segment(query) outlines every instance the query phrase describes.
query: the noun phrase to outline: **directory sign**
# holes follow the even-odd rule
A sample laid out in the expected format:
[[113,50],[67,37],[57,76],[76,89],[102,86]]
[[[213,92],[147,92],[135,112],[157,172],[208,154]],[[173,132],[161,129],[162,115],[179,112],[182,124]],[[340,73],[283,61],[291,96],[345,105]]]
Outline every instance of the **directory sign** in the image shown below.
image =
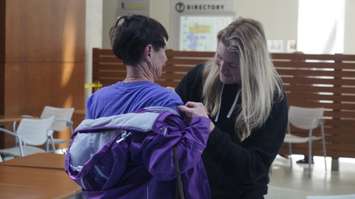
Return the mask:
[[235,11],[234,0],[171,0],[170,30],[169,41],[169,47],[177,50],[196,51],[216,51],[217,41],[216,36],[219,31],[227,26],[235,17]]
[[233,20],[233,16],[181,16],[180,21],[180,27],[179,50],[206,51],[215,51],[217,44],[217,34],[220,30],[224,28]]

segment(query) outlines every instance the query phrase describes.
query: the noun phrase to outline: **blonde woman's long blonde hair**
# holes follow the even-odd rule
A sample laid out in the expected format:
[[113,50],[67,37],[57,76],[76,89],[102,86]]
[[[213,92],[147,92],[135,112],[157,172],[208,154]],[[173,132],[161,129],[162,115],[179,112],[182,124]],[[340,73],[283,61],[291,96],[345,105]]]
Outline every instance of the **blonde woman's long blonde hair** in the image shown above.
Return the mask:
[[[273,65],[270,55],[268,51],[264,31],[262,25],[256,20],[244,18],[238,18],[219,32],[217,38],[219,43],[221,41],[229,52],[237,52],[239,55],[241,83],[241,110],[235,121],[235,130],[242,141],[252,134],[254,129],[262,126],[267,119],[271,111],[275,95],[276,94],[280,99],[283,95],[281,89],[281,80],[276,70]],[[213,117],[218,117],[221,106],[221,98],[223,90],[223,84],[219,78],[219,68],[214,61],[207,62],[204,72],[204,80],[203,93],[204,103]]]

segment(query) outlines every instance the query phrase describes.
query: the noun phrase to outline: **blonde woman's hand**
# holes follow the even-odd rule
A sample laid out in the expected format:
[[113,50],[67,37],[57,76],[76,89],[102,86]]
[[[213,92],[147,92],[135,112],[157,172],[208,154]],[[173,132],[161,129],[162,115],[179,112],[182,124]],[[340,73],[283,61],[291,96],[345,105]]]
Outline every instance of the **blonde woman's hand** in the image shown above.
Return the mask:
[[[190,119],[193,117],[204,117],[209,119],[208,112],[206,108],[202,103],[198,102],[193,102],[189,101],[184,105],[178,106],[178,108],[182,113],[183,111],[184,115]],[[212,121],[210,121],[210,132],[214,129],[214,125]]]

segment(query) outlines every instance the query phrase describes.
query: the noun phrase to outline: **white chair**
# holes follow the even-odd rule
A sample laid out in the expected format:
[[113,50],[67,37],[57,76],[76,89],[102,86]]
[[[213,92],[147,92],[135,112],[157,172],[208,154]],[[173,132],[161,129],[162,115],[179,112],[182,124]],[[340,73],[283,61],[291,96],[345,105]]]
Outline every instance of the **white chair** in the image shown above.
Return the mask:
[[[308,151],[309,165],[308,163],[309,170],[311,170],[312,154],[312,142],[318,140],[322,140],[322,148],[324,157],[325,171],[327,171],[326,158],[326,148],[323,117],[324,111],[322,108],[307,108],[292,106],[290,106],[289,111],[289,116],[288,131],[285,137],[284,142],[289,144],[289,155],[293,154],[292,153],[292,144],[302,144],[308,143]],[[308,130],[308,135],[304,136],[297,136],[292,134],[290,126],[293,126],[304,130]],[[313,136],[313,130],[320,127],[321,132],[321,136]],[[292,161],[290,156],[291,168],[292,166]]]
[[18,140],[18,146],[4,149],[0,149],[0,154],[14,156],[24,156],[36,153],[45,152],[44,150],[35,146],[39,146],[45,144],[48,139],[48,132],[54,121],[54,117],[43,119],[28,119],[26,118],[21,120],[17,129],[16,132],[13,132],[3,128],[0,128],[0,132],[3,132],[13,136]]
[[53,116],[55,117],[55,120],[48,135],[48,141],[46,145],[46,150],[49,151],[49,145],[50,143],[54,152],[56,149],[55,145],[58,144],[65,143],[66,141],[62,139],[55,139],[53,136],[54,131],[55,131],[59,132],[64,130],[67,128],[69,128],[71,134],[73,131],[73,126],[72,117],[74,110],[74,108],[62,108],[47,106],[45,106],[41,114],[40,118],[47,118]]

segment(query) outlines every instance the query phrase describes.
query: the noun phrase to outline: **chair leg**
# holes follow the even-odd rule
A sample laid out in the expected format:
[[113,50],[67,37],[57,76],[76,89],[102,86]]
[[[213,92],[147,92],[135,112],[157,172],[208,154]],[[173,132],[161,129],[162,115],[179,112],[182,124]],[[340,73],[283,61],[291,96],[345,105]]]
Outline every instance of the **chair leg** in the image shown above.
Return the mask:
[[56,149],[53,136],[49,135],[46,143],[46,150],[47,152],[51,152],[52,149],[52,152],[55,152]]
[[19,146],[20,156],[23,157],[24,156],[24,152],[22,140],[19,139]]
[[324,159],[325,171],[326,172],[327,172],[327,168],[326,157],[326,143],[324,130],[324,126],[322,123],[321,125],[322,141],[322,146]]
[[[290,163],[290,168],[292,169],[293,168],[292,157],[292,143],[291,142],[287,143],[289,144],[289,152],[288,156]],[[290,134],[291,132],[290,124],[288,121],[287,128],[287,134]]]
[[16,121],[14,121],[12,126],[13,130],[13,132],[16,132],[16,128],[17,124]]
[[56,150],[55,144],[53,139],[52,144],[52,149],[54,153]]
[[53,152],[57,151],[56,150],[55,144],[53,136],[51,136],[50,139]]
[[[309,150],[308,157],[308,165],[309,173],[309,177],[311,177],[311,170],[312,168],[311,167],[313,155],[312,157],[312,140],[310,137],[309,142],[309,148],[308,152]],[[311,130],[310,131],[311,133]]]
[[46,152],[49,152],[49,144],[50,140],[49,139],[51,138],[48,138],[46,142]]
[[289,143],[289,153],[288,157],[290,162],[290,168],[292,169],[293,168],[292,157],[292,143]]
[[331,166],[331,171],[339,171],[339,161],[338,157],[332,157]]
[[[308,166],[310,171],[311,171],[312,157],[313,159],[312,154],[312,148],[309,149],[308,162]],[[310,147],[312,147],[312,141],[310,141]]]

